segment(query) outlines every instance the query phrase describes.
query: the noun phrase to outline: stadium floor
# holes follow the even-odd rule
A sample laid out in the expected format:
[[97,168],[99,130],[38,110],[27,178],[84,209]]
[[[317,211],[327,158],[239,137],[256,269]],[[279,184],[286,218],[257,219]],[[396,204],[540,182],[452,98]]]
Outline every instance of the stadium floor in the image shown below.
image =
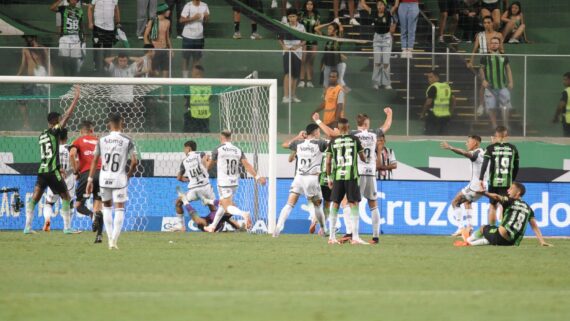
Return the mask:
[[526,239],[519,248],[481,247],[477,248],[454,248],[450,237],[408,236],[383,236],[379,246],[330,246],[318,236],[284,235],[275,240],[266,235],[185,233],[122,233],[118,251],[109,251],[105,245],[92,245],[92,233],[66,235],[55,231],[48,234],[26,236],[19,232],[0,232],[0,251],[3,262],[0,266],[0,320],[125,320],[387,320],[566,320],[570,312],[570,275],[568,271],[570,239],[552,239],[553,248],[540,248],[535,239]]

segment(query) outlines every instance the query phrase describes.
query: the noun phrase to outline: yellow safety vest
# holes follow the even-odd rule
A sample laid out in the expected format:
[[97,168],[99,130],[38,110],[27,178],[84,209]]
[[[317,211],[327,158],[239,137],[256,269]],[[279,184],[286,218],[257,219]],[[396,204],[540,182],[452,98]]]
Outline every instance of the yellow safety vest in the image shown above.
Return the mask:
[[565,114],[565,122],[568,124],[570,124],[570,87],[569,87],[565,89],[565,90],[567,94],[567,100]]
[[190,86],[190,100],[189,105],[190,113],[192,118],[202,119],[206,119],[210,118],[211,114],[210,107],[210,98],[212,94],[212,86]]
[[450,105],[451,89],[448,83],[436,82],[429,86],[426,92],[426,97],[431,87],[435,86],[436,90],[436,96],[434,100],[433,107],[433,114],[437,117],[447,117],[451,116],[450,109]]

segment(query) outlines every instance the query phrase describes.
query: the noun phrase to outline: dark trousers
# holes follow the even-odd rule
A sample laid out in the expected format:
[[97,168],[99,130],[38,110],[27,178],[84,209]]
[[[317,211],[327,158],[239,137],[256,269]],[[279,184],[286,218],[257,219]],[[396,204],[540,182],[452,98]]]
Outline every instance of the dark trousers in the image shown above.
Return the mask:
[[478,16],[472,17],[471,17],[464,15],[459,15],[459,28],[464,31],[463,32],[463,40],[470,41],[474,41],[475,36],[476,34],[479,30],[479,20]]
[[563,133],[564,137],[570,137],[570,124],[569,124],[564,121],[562,123]]
[[[93,48],[111,48],[116,41],[115,32],[114,30],[111,31],[102,29],[94,25],[93,32]],[[95,67],[98,71],[102,70],[104,58],[109,56],[109,50],[94,50],[94,61]]]
[[209,125],[209,118],[202,119],[198,118],[195,118],[191,117],[190,113],[188,111],[184,116],[184,132],[193,133],[208,133],[210,132]]
[[429,111],[426,118],[425,127],[425,135],[445,135],[447,132],[447,125],[451,117],[438,117],[434,115],[432,111]]
[[181,0],[166,0],[167,5],[168,4],[170,12],[170,16],[167,18],[170,20],[171,24],[170,29],[170,33],[171,33],[173,27],[174,21],[173,23],[174,10],[176,7],[176,36],[180,36],[182,35],[183,25],[179,23],[179,21],[181,17],[181,13],[184,6],[184,2]]

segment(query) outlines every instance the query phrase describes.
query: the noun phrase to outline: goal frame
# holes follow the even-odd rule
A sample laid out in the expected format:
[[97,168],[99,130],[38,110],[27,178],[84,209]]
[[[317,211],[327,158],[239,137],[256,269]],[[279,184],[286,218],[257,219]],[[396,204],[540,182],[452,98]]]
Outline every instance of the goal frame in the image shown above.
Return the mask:
[[103,77],[67,77],[45,76],[0,76],[0,83],[41,84],[80,84],[127,85],[158,85],[167,86],[171,85],[176,86],[204,85],[219,86],[258,86],[269,87],[269,126],[268,159],[269,163],[267,176],[268,180],[268,211],[267,215],[268,223],[268,233],[273,233],[276,223],[276,195],[277,187],[276,168],[277,162],[276,158],[277,154],[277,86],[278,84],[276,79],[244,79],[202,78],[125,78]]

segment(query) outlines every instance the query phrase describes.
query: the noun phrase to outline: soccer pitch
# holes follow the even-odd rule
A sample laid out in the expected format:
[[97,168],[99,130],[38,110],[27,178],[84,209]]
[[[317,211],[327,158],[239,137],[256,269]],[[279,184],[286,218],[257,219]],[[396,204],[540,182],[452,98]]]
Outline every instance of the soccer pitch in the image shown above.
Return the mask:
[[555,247],[542,249],[534,239],[525,239],[519,247],[486,247],[454,248],[450,237],[420,236],[382,236],[380,246],[327,245],[325,239],[312,235],[283,235],[275,240],[268,235],[184,233],[123,233],[119,243],[120,251],[109,251],[105,244],[94,245],[92,232],[65,236],[59,231],[24,236],[21,232],[0,232],[0,320],[98,320],[440,320],[567,320],[570,315],[570,240],[562,239],[549,240]]

